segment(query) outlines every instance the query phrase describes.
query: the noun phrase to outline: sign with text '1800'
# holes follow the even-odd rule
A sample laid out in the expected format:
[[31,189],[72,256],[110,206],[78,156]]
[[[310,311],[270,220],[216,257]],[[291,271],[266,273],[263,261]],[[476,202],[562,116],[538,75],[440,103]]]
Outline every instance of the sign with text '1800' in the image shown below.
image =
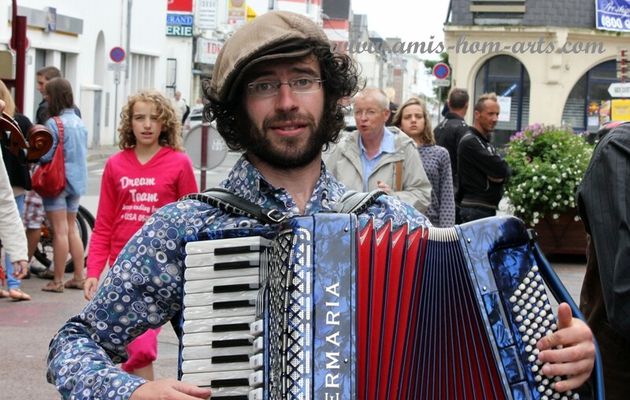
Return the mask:
[[167,14],[167,31],[166,35],[168,36],[193,37],[193,23],[194,19],[192,14]]

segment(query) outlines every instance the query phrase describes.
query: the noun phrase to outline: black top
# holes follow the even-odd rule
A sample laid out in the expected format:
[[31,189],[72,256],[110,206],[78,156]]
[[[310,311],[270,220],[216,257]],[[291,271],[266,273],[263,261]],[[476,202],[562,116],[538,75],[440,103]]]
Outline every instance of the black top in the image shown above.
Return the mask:
[[[447,149],[449,153],[453,177],[455,178],[457,174],[457,151],[459,142],[463,136],[467,133],[469,128],[463,118],[456,114],[451,112],[447,112],[444,120],[442,120],[434,130],[435,139],[437,144]],[[457,182],[454,178],[453,183]]]
[[[458,148],[458,177],[459,181],[456,199],[457,203],[469,202],[496,208],[501,200],[505,181],[510,175],[510,169],[507,163],[497,152],[494,146],[478,131],[473,127],[469,127],[469,132],[460,140]],[[492,182],[489,178],[504,179],[500,182]]]
[[[589,165],[577,192],[579,213],[585,224],[586,230],[590,233],[600,276],[592,276],[593,282],[587,275],[582,290],[582,299],[586,295],[593,303],[597,300],[592,298],[595,293],[602,297],[605,309],[603,317],[619,335],[625,337],[630,347],[630,281],[630,124],[624,124],[614,129],[601,140],[594,151]],[[601,282],[601,287],[596,283],[598,277]]]
[[[21,150],[17,157],[8,149],[8,139],[5,135],[1,135],[1,148],[3,160],[8,174],[10,183],[12,187],[21,187],[27,190],[31,190],[31,182],[29,170],[29,166],[26,160],[26,149]],[[32,125],[31,121],[24,115],[16,113],[13,117],[17,123],[25,138],[26,141],[27,138],[27,134]]]

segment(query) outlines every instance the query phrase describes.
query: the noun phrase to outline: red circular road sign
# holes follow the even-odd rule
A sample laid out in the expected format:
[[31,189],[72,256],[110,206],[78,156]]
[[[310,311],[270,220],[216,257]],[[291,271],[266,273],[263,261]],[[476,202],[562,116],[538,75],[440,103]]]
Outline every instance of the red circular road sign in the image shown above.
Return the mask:
[[125,58],[126,54],[124,49],[121,47],[113,47],[110,51],[109,56],[110,54],[110,59],[115,62],[118,63],[122,62]]
[[445,63],[438,63],[434,65],[433,70],[433,75],[438,79],[446,79],[450,74],[450,67]]

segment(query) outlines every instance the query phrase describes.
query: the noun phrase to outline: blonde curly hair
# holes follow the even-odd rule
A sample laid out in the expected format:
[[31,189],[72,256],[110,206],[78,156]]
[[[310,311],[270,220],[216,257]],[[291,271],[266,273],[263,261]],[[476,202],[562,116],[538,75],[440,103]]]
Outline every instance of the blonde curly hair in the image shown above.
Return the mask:
[[181,124],[171,102],[164,95],[157,91],[151,90],[146,91],[141,91],[129,97],[127,103],[123,108],[120,115],[120,122],[118,130],[119,134],[119,145],[120,149],[133,148],[136,144],[136,140],[134,135],[132,126],[133,108],[137,102],[145,102],[154,105],[158,115],[158,119],[162,124],[162,131],[159,138],[159,142],[160,146],[170,147],[175,150],[184,151],[181,133]]

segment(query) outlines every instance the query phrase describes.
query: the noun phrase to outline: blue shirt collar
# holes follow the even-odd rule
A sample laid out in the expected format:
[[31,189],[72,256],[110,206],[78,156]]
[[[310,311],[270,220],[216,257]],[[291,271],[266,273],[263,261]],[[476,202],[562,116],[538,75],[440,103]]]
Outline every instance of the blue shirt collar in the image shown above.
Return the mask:
[[[236,163],[224,181],[219,185],[240,197],[267,208],[274,208],[283,212],[287,212],[292,216],[300,215],[299,210],[295,202],[284,188],[277,188],[267,181],[257,168],[243,155]],[[322,211],[330,211],[332,207],[331,203],[336,203],[345,191],[345,187],[330,174],[322,161],[320,174],[312,195],[305,209],[305,214],[309,215]]]

